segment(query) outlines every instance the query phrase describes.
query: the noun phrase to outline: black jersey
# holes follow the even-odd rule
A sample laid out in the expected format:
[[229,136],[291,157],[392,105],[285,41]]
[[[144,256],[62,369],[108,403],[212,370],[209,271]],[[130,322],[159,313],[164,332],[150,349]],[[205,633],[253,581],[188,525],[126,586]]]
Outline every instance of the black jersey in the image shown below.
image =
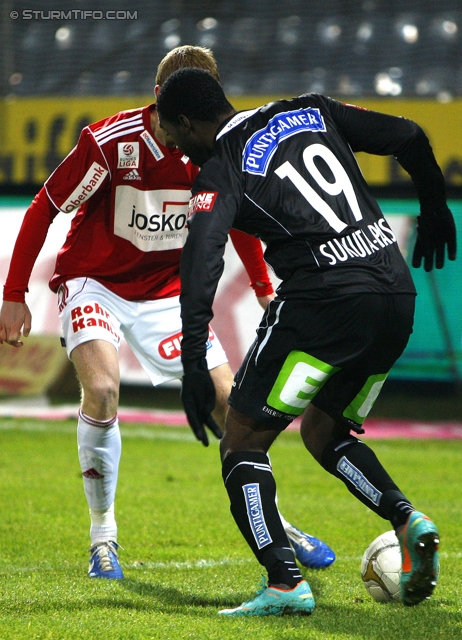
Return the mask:
[[204,165],[194,184],[190,204],[190,230],[182,258],[182,313],[184,321],[183,353],[185,360],[196,356],[205,348],[206,332],[216,287],[223,268],[223,254],[229,228],[233,227],[260,237],[266,245],[265,258],[282,282],[277,292],[280,297],[332,298],[353,293],[415,293],[413,282],[394,235],[364,179],[353,152],[363,151],[380,155],[393,155],[409,173],[416,187],[422,210],[435,210],[446,203],[444,180],[424,131],[412,121],[347,105],[317,94],[308,94],[293,99],[274,102],[257,109],[236,114],[218,130],[212,156]]

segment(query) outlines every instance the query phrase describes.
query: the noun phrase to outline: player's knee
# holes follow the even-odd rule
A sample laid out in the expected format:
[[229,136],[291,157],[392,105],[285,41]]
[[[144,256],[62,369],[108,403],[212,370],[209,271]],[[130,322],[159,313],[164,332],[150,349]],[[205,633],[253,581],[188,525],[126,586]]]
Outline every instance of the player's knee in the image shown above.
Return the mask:
[[310,404],[303,416],[302,420],[300,433],[305,446],[318,463],[322,464],[322,458],[324,450],[328,443],[335,439],[341,439],[343,435],[346,437],[349,433],[349,429],[321,410]]
[[227,420],[226,422],[224,434],[219,444],[220,456],[222,462],[231,454],[242,449],[243,447],[242,442],[242,438],[241,438],[238,430],[237,432]]
[[255,420],[238,411],[230,406],[227,415],[225,429],[223,437],[220,442],[220,452],[222,461],[232,453],[249,451],[267,453],[271,445],[279,434],[279,431],[267,430]]
[[227,401],[227,396],[221,395],[217,395],[216,404],[212,414],[213,417],[221,429],[223,430],[225,426],[226,418],[228,411],[229,407]]
[[224,438],[222,438],[219,443],[220,460],[223,463],[225,459],[230,452],[226,444],[226,443],[223,442]]
[[98,408],[98,414],[101,415],[111,414],[112,415],[116,413],[119,399],[119,387],[117,383],[110,378],[106,378],[102,377],[88,385],[82,387],[82,397],[85,404],[91,404],[92,407]]
[[322,453],[324,449],[327,442],[323,436],[321,438],[311,431],[309,433],[306,430],[301,432],[302,439],[304,444],[306,448],[309,452],[315,459],[319,463],[321,463]]

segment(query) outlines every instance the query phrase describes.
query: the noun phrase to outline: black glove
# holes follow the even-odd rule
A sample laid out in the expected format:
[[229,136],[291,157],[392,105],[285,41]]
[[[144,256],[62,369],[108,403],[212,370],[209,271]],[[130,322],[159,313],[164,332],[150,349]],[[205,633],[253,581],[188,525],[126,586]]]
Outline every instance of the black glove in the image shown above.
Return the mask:
[[429,272],[432,270],[435,257],[435,265],[438,270],[444,266],[445,250],[446,245],[449,260],[455,260],[456,256],[456,228],[452,213],[446,205],[432,215],[422,214],[417,217],[417,236],[412,259],[412,266],[416,268],[420,267],[423,259],[425,272]]
[[209,445],[208,437],[204,427],[205,424],[219,440],[223,436],[222,431],[216,423],[211,414],[216,404],[216,395],[214,385],[206,364],[205,357],[198,363],[184,365],[185,370],[182,383],[181,397],[188,421],[197,439],[202,442],[205,447]]

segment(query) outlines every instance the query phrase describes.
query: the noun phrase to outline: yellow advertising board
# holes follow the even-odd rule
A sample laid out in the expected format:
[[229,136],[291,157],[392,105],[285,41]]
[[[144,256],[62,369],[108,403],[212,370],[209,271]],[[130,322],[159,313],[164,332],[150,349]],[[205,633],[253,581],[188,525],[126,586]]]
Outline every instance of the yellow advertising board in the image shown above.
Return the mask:
[[22,347],[14,348],[5,344],[0,347],[0,396],[28,395],[38,395],[45,392],[63,372],[68,363],[66,351],[61,345],[58,336],[31,336],[25,339]]
[[[86,98],[64,97],[29,98],[7,97],[0,102],[0,184],[22,184],[27,183],[42,184],[58,164],[76,144],[81,130],[84,126],[122,110],[135,108],[153,102],[153,96],[93,97]],[[355,101],[360,106],[409,118],[419,123],[424,129],[429,137],[436,156],[449,185],[462,186],[462,98],[446,103],[416,99],[365,99]],[[407,174],[401,170],[393,158],[358,154],[358,160],[367,181],[374,185],[389,185],[408,179]],[[235,108],[239,110],[252,108],[276,98],[270,96],[230,97]]]

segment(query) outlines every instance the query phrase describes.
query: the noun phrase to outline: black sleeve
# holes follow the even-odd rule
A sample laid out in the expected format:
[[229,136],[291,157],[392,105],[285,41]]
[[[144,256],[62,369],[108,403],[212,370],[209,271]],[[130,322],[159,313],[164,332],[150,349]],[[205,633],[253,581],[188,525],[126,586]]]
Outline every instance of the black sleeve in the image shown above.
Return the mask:
[[421,127],[411,120],[374,111],[363,109],[352,105],[348,105],[326,98],[326,103],[337,126],[354,152],[361,151],[378,155],[393,155],[404,169],[408,172],[415,186],[419,200],[422,213],[434,213],[446,204],[445,181],[441,170],[436,160],[428,139]]
[[223,256],[230,228],[239,210],[242,197],[241,180],[227,160],[211,158],[203,167],[193,186],[190,210],[189,234],[183,250],[180,264],[181,290],[180,300],[183,330],[182,347],[182,360],[185,373],[201,358],[205,356],[208,333],[208,325],[213,316],[212,306],[219,280],[223,272],[224,264]]

